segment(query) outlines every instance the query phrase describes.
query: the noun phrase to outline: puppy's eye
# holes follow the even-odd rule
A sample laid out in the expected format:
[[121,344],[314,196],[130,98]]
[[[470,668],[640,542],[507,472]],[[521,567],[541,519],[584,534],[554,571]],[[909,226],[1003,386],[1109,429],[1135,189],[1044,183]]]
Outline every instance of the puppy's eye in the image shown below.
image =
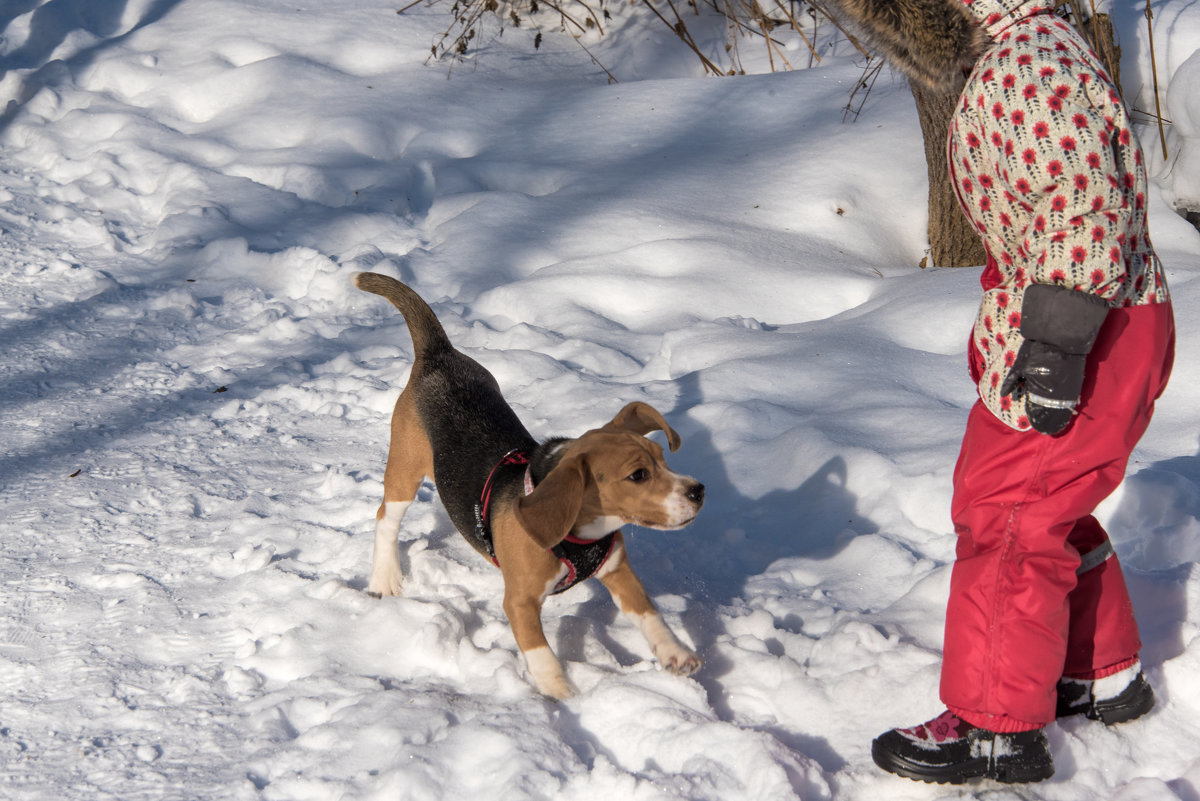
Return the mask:
[[642,483],[650,478],[650,474],[648,470],[644,468],[639,468],[627,477],[627,480],[636,483]]

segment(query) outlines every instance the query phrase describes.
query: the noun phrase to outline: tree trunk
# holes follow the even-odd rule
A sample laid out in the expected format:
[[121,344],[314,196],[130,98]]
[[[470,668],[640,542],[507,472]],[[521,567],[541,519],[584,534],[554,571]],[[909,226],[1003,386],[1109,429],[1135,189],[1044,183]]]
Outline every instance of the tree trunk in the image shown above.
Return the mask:
[[915,99],[922,131],[929,184],[928,207],[929,214],[928,235],[931,249],[930,256],[931,266],[952,267],[981,265],[987,260],[982,241],[963,213],[950,180],[946,151],[949,123],[956,107],[958,94],[940,94],[928,91],[910,81],[910,88]]

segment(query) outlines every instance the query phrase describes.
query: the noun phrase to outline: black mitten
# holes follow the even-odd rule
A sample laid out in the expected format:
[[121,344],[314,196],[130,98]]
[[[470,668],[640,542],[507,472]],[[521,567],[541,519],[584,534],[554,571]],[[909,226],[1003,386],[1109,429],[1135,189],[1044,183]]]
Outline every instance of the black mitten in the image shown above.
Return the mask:
[[1025,339],[1001,388],[1002,395],[1009,395],[1019,386],[1023,386],[1030,425],[1042,434],[1056,434],[1065,429],[1071,420],[1083,386],[1086,360],[1108,312],[1108,305],[1102,298],[1059,286],[1036,284],[1026,288],[1022,304],[1020,330]]
[[1026,407],[1030,424],[1034,430],[1044,434],[1058,434],[1070,423],[1083,386],[1086,355],[1066,353],[1049,344],[1027,339],[1019,350],[1002,389],[1002,394],[1009,395],[1017,385],[1023,384],[1026,395]]

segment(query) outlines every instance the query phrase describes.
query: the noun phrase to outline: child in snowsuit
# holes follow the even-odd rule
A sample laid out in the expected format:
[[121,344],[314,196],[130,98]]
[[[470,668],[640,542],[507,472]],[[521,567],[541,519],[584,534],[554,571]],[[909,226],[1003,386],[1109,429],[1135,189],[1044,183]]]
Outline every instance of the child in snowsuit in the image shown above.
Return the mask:
[[978,384],[979,400],[971,411],[954,477],[952,516],[958,540],[947,611],[940,693],[947,711],[923,725],[885,732],[873,743],[873,758],[882,768],[911,778],[952,783],[983,775],[1003,781],[1036,781],[1053,775],[1053,766],[1043,729],[1059,715],[1082,713],[1111,725],[1150,711],[1155,697],[1140,668],[1138,632],[1120,566],[1093,510],[1122,481],[1128,457],[1145,429],[1171,370],[1175,330],[1164,272],[1147,235],[1147,182],[1142,154],[1121,99],[1096,56],[1071,26],[1053,14],[1049,0],[834,0],[836,4],[899,69],[934,91],[962,90],[946,144],[950,171],[963,211],[983,239],[989,259],[982,275],[983,297],[969,349],[971,375]]

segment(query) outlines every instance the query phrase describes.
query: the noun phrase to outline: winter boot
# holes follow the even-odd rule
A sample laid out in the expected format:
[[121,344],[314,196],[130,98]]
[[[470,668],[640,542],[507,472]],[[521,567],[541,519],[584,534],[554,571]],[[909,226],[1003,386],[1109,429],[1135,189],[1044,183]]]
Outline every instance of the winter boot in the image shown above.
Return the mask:
[[1146,680],[1139,661],[1129,668],[1107,677],[1093,680],[1084,680],[1065,677],[1059,681],[1057,688],[1057,717],[1064,717],[1076,714],[1084,714],[1087,718],[1101,721],[1109,726],[1138,718],[1149,712],[1155,706],[1155,696],[1152,688]]
[[877,766],[895,774],[920,781],[959,784],[973,778],[984,777],[1007,783],[1040,781],[1053,775],[1054,769],[1046,738],[1042,729],[1016,733],[999,733],[972,726],[947,711],[927,723],[908,729],[893,729],[876,738],[872,745],[872,756]]

